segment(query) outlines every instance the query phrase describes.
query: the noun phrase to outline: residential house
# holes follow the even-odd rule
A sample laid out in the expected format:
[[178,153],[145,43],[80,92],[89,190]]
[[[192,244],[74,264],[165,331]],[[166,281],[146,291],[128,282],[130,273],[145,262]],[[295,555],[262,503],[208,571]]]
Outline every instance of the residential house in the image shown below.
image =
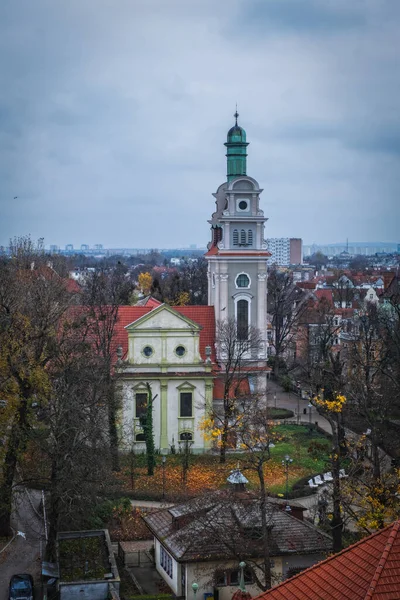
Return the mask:
[[[194,600],[191,584],[195,581],[199,585],[198,593],[201,598],[211,596],[220,600],[229,600],[237,587],[239,579],[238,565],[241,559],[247,561],[249,568],[244,572],[248,590],[253,596],[260,588],[256,585],[254,573],[263,580],[263,573],[258,567],[262,553],[261,507],[258,498],[245,492],[219,492],[209,493],[205,497],[193,499],[183,504],[149,514],[144,519],[154,536],[156,568],[176,596]],[[270,531],[269,548],[273,580],[277,582],[300,570],[304,569],[325,557],[331,551],[332,541],[330,537],[302,519],[301,507],[296,513],[298,518],[286,510],[286,504],[275,503],[271,498],[265,509],[268,526]]]

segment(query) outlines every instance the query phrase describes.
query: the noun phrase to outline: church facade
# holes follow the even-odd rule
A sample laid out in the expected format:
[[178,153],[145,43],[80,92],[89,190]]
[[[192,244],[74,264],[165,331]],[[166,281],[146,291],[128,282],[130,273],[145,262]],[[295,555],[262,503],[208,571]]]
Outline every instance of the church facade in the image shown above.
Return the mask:
[[[224,358],[219,351],[218,338],[219,323],[229,320],[236,322],[238,340],[246,341],[252,327],[260,333],[261,342],[249,359],[263,375],[255,379],[264,382],[267,354],[267,259],[269,255],[264,238],[265,217],[260,207],[261,190],[256,180],[248,176],[246,163],[247,151],[246,133],[237,123],[237,112],[235,126],[229,130],[227,138],[227,179],[215,193],[216,209],[210,220],[212,236],[206,256],[208,263],[208,306],[171,307],[164,304],[120,308],[117,338],[120,355],[115,370],[122,402],[121,438],[125,447],[133,443],[140,449],[144,449],[144,434],[139,421],[149,397],[147,383],[151,385],[155,446],[165,453],[186,440],[191,441],[193,452],[205,452],[211,447],[198,428],[212,406],[221,402],[221,383],[218,378],[221,362]],[[258,383],[258,391],[263,389]]]

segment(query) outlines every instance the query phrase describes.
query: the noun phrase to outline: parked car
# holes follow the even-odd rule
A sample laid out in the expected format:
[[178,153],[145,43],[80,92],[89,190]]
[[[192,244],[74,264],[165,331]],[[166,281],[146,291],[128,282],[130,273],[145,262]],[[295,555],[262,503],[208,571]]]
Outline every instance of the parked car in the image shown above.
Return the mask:
[[32,576],[29,574],[17,574],[12,576],[10,581],[9,588],[9,600],[33,600],[33,594],[34,588]]

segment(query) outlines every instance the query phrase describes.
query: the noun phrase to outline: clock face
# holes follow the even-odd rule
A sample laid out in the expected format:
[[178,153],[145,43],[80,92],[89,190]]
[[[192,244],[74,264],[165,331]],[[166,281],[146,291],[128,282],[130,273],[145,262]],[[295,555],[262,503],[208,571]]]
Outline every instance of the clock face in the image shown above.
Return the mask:
[[241,212],[245,212],[249,211],[250,207],[250,200],[245,198],[240,199],[240,198],[236,200],[237,211]]

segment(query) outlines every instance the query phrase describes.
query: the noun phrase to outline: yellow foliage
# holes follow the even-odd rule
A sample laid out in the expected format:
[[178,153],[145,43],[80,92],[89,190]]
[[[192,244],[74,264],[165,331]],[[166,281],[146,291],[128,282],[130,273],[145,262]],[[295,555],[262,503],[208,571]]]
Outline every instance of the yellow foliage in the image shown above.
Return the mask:
[[339,394],[335,394],[334,398],[330,400],[328,399],[324,399],[323,397],[319,396],[314,397],[314,401],[316,405],[328,412],[335,413],[341,413],[346,402],[346,396]]
[[190,300],[190,294],[187,292],[179,292],[172,303],[171,302],[171,306],[185,306],[189,304]]
[[140,288],[143,294],[148,295],[150,292],[153,281],[151,274],[148,272],[143,273],[139,274],[138,279],[139,288]]

